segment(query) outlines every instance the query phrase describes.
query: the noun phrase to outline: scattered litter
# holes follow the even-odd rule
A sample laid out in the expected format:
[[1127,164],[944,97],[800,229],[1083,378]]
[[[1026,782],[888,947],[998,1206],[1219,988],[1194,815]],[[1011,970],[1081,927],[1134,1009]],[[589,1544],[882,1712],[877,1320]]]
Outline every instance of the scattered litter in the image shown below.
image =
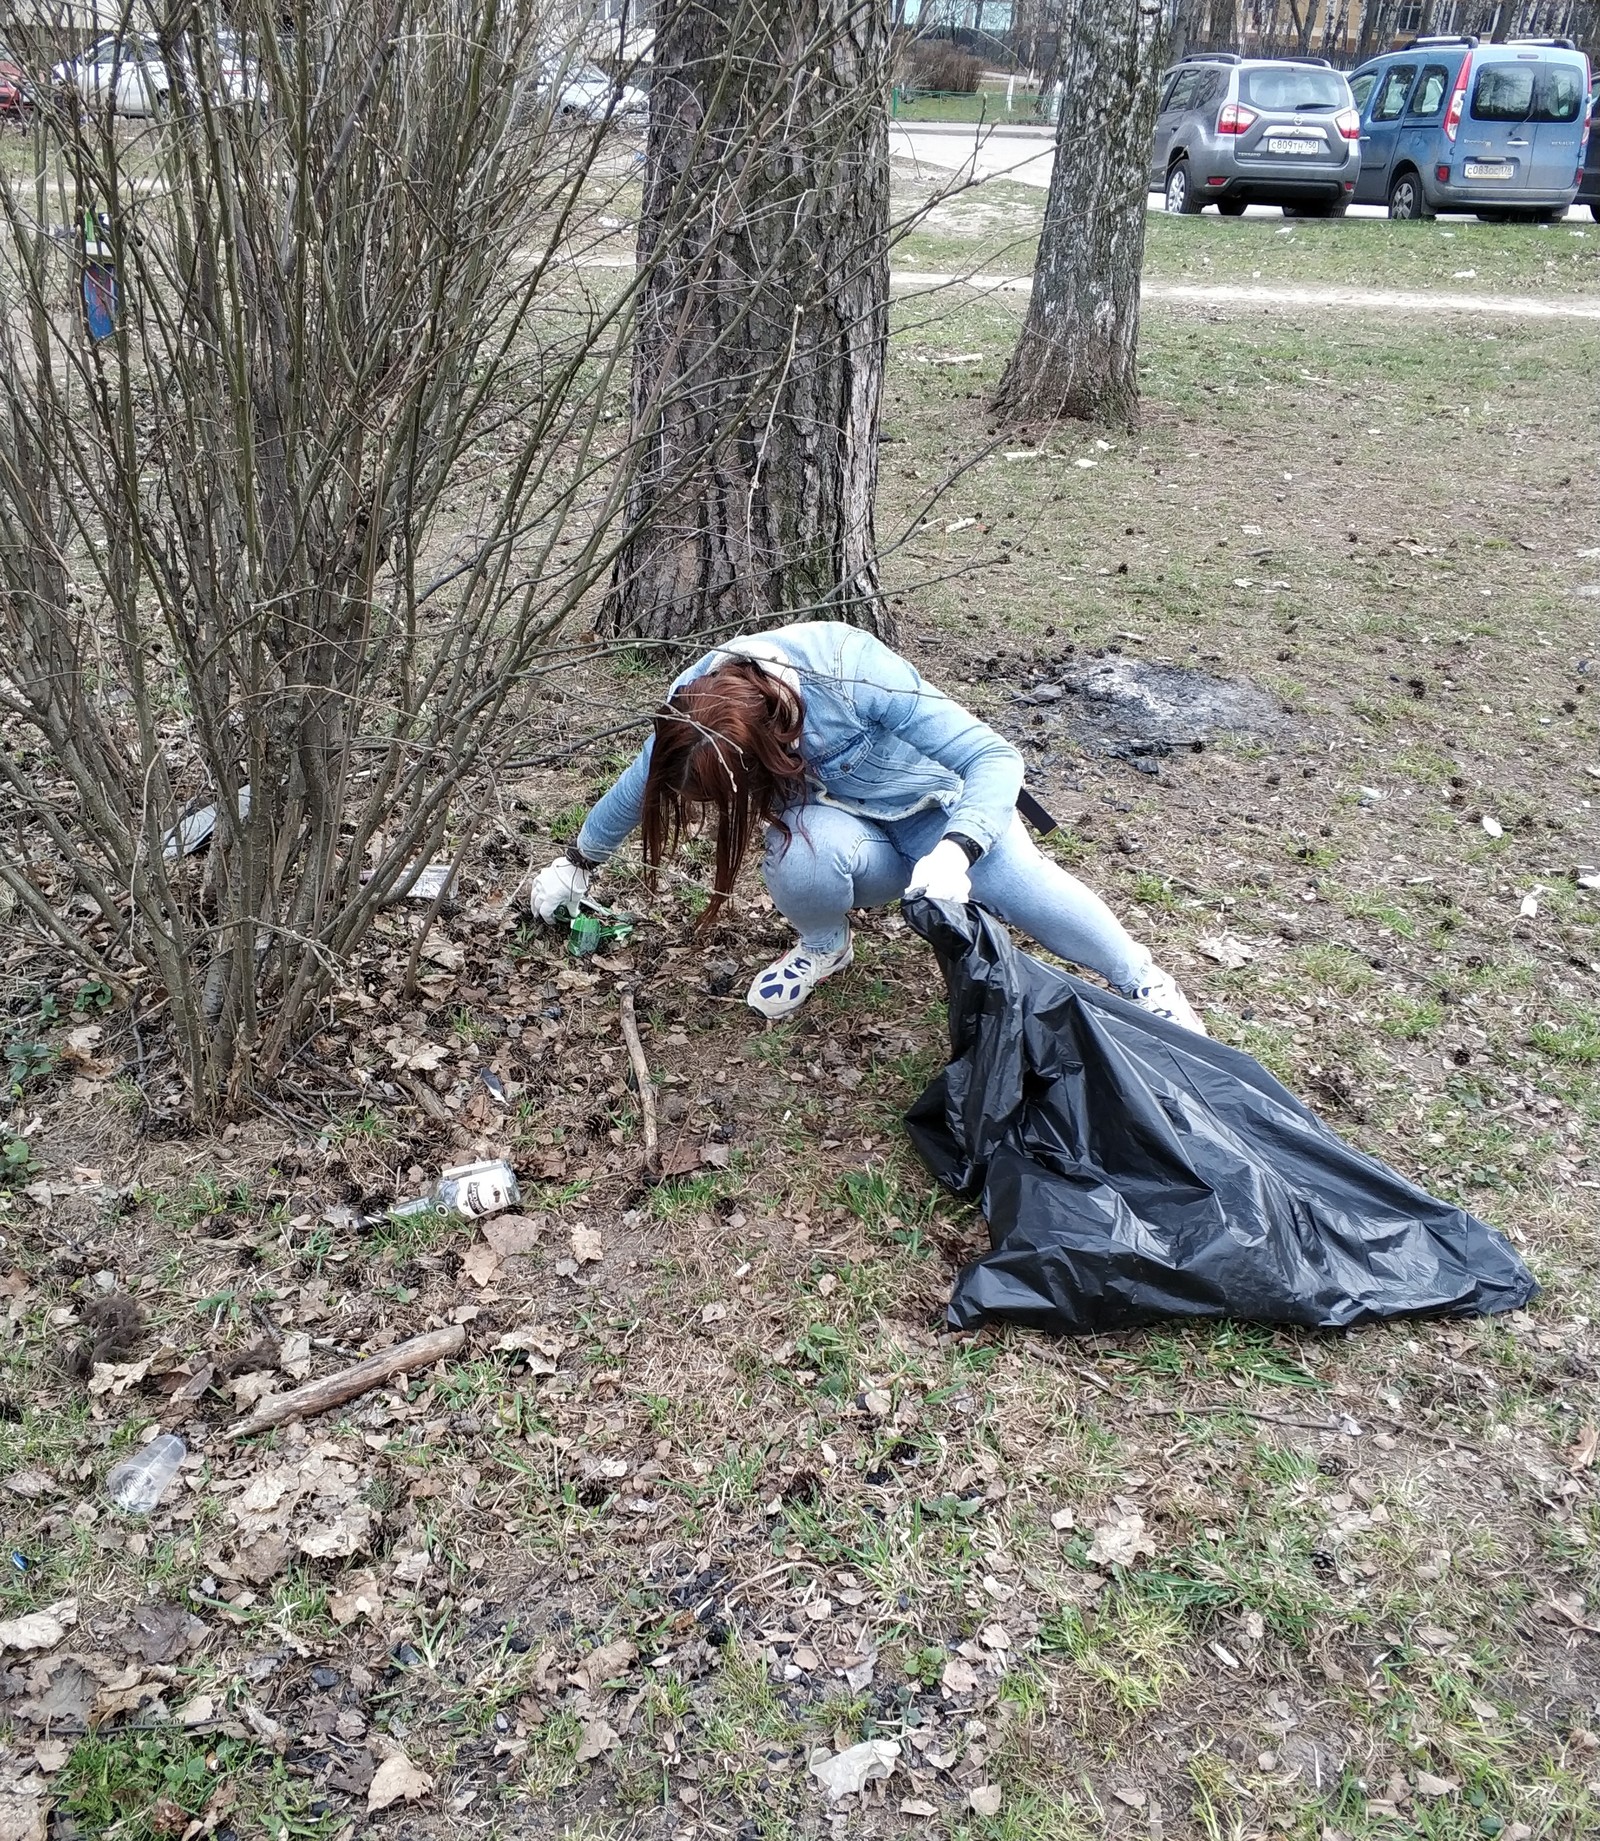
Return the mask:
[[974,517],[964,517],[953,520],[945,525],[945,534],[953,534],[977,524],[978,520]]
[[1050,1520],[1052,1528],[1058,1531],[1070,1530],[1076,1527],[1075,1513],[1071,1507],[1062,1507],[1051,1514]]
[[635,925],[635,917],[629,913],[585,900],[578,911],[571,914],[569,930],[569,948],[576,957],[592,956],[603,947],[623,944],[631,938]]
[[1592,867],[1580,865],[1575,872],[1576,886],[1587,891],[1600,892],[1600,871]]
[[1386,794],[1380,789],[1368,786],[1361,786],[1359,790],[1360,804],[1369,805],[1385,800]]
[[1078,457],[1074,462],[1075,466],[1082,469],[1094,469],[1099,463],[1091,458],[1085,457]]
[[1499,821],[1490,815],[1483,814],[1480,821],[1482,828],[1491,838],[1497,839],[1503,836],[1503,828]]
[[1475,268],[1466,268],[1457,270],[1452,272],[1452,279],[1472,279],[1476,278],[1477,272]]
[[153,1439],[139,1451],[111,1468],[105,1479],[106,1493],[115,1506],[130,1514],[149,1515],[158,1505],[186,1455],[186,1445],[173,1434],[163,1434]]
[[419,869],[409,882],[402,881],[398,889],[405,899],[420,901],[433,901],[442,895],[449,881],[452,868],[451,863],[431,863]]
[[825,1788],[831,1801],[860,1793],[868,1783],[891,1776],[900,1756],[900,1745],[893,1740],[875,1739],[862,1742],[834,1754],[818,1750],[810,1759],[809,1770]]
[[397,1204],[388,1211],[391,1218],[401,1219],[436,1212],[454,1213],[470,1220],[502,1212],[517,1205],[521,1199],[517,1176],[504,1160],[492,1160],[446,1168],[428,1195]]
[[1227,933],[1216,936],[1200,936],[1195,943],[1197,951],[1227,969],[1240,969],[1254,957],[1254,949],[1233,935]]
[[1537,888],[1522,897],[1519,906],[1519,915],[1525,919],[1532,919],[1537,916],[1539,909],[1538,895],[1541,890]]
[[1003,458],[1009,462],[1036,459],[1046,457],[1046,450],[1033,449],[1005,451]]
[[[184,856],[196,853],[213,835],[218,817],[218,807],[214,802],[186,816],[163,838],[163,857],[169,861],[175,861]],[[247,784],[239,791],[239,818],[241,822],[249,816],[251,808],[251,787]]]
[[974,1814],[988,1819],[998,1814],[1002,1806],[1003,1794],[1001,1786],[993,1784],[981,1784],[968,1791],[968,1802]]

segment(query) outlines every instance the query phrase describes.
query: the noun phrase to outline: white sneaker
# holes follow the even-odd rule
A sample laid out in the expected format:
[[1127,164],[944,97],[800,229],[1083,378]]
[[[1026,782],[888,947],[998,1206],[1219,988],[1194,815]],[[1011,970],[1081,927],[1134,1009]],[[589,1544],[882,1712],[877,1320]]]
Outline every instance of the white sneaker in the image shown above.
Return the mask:
[[1147,1012],[1204,1036],[1209,1035],[1205,1026],[1170,973],[1152,966],[1144,982],[1122,993]]
[[820,954],[799,944],[787,955],[758,974],[747,994],[747,1005],[770,1020],[782,1019],[801,1008],[819,982],[849,966],[853,960],[853,938],[847,937],[845,944],[833,954]]

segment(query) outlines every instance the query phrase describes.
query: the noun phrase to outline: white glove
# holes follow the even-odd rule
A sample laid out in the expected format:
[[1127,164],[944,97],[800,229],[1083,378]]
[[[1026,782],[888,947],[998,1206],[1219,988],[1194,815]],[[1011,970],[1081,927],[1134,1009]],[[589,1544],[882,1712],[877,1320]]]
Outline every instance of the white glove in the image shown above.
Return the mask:
[[592,884],[593,874],[563,856],[541,871],[532,884],[531,909],[540,920],[553,923],[562,907],[574,914]]
[[909,896],[922,895],[932,900],[964,905],[972,899],[968,856],[961,846],[946,838],[914,865],[905,893]]

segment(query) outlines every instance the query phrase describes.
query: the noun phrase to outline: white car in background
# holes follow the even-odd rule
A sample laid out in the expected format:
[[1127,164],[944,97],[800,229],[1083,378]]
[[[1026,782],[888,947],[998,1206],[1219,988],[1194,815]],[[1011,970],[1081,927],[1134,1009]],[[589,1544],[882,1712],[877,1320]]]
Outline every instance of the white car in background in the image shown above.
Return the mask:
[[649,100],[647,92],[607,74],[596,65],[587,63],[548,66],[542,87],[553,93],[557,114],[596,122],[608,119],[622,122],[631,127],[642,128],[648,119]]
[[[55,65],[51,74],[55,85],[75,90],[87,107],[132,117],[160,116],[168,111],[176,85],[188,75],[187,60],[175,71],[165,63],[159,41],[144,34],[101,39],[78,57]],[[222,29],[216,33],[217,100],[225,106],[263,99],[264,92],[257,66],[245,56],[236,34]]]
[[106,38],[91,46],[76,58],[55,64],[50,75],[57,86],[74,90],[89,109],[107,109],[125,116],[152,116],[164,113],[170,103],[173,81],[156,39],[131,34],[123,38]]

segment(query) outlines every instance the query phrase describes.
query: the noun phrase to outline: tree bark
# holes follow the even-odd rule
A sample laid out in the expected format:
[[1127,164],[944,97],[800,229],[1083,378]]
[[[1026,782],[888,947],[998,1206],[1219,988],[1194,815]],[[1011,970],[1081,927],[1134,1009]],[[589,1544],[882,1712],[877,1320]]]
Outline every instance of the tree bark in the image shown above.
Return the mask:
[[996,412],[1008,417],[1074,418],[1132,429],[1139,419],[1136,365],[1140,277],[1147,210],[1147,178],[1164,36],[1162,0],[1071,0],[1062,47],[1063,90],[1055,157],[1027,318],[996,398]]
[[888,0],[668,0],[657,26],[639,256],[650,267],[638,308],[631,390],[632,458],[626,533],[599,626],[610,635],[669,639],[813,614],[888,629],[877,573],[874,510],[888,299]]

